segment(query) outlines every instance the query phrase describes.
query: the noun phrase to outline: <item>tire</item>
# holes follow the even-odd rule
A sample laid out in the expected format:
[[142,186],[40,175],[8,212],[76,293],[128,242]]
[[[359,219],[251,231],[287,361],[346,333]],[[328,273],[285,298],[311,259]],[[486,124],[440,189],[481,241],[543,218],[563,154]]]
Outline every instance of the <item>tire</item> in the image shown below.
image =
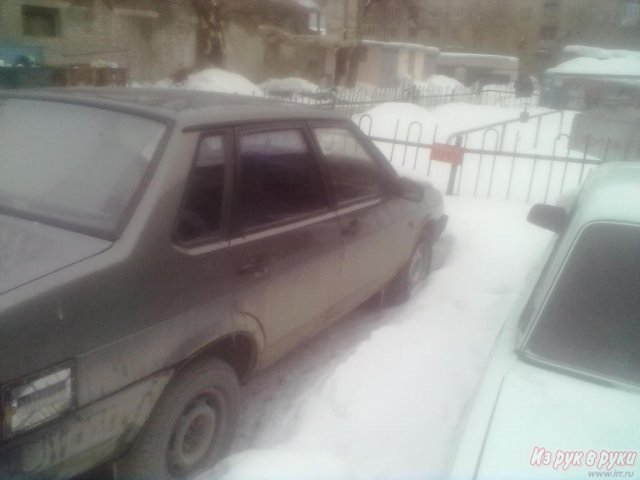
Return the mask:
[[430,271],[433,253],[433,243],[429,234],[425,231],[421,236],[413,250],[411,256],[408,261],[394,278],[384,292],[385,302],[389,304],[394,305],[406,302],[423,284]]
[[237,420],[240,394],[238,380],[230,366],[218,359],[195,364],[178,373],[176,378],[169,384],[132,447],[116,465],[117,478],[124,480],[173,480],[190,478],[218,461],[227,451],[234,434]]

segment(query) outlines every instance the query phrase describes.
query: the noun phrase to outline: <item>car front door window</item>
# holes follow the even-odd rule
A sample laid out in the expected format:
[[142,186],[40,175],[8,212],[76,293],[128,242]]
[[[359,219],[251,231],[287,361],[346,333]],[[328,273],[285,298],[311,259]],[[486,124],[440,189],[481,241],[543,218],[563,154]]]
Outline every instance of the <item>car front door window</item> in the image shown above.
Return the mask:
[[323,210],[326,206],[318,182],[318,176],[313,157],[301,131],[294,129],[249,133],[240,137],[239,152],[241,168],[239,198],[239,219],[243,231],[255,230],[264,226],[290,221]]
[[329,178],[330,186],[333,196],[339,205],[379,196],[384,192],[381,170],[379,166],[348,129],[342,128],[327,128],[323,127],[314,129],[317,141],[323,155]]

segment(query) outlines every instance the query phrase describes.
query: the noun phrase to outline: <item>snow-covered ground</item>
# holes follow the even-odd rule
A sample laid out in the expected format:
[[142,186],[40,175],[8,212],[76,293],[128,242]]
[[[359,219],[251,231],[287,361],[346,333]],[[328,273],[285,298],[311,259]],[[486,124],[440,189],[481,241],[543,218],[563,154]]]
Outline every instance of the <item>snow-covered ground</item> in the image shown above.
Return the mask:
[[445,200],[451,223],[436,246],[434,271],[423,289],[406,305],[379,310],[371,307],[360,309],[252,380],[244,389],[243,414],[232,455],[212,471],[201,475],[200,480],[220,479],[231,480],[391,479],[440,478],[446,470],[447,460],[454,446],[452,441],[462,412],[480,379],[495,338],[525,279],[549,239],[548,233],[526,223],[527,204],[450,197]]

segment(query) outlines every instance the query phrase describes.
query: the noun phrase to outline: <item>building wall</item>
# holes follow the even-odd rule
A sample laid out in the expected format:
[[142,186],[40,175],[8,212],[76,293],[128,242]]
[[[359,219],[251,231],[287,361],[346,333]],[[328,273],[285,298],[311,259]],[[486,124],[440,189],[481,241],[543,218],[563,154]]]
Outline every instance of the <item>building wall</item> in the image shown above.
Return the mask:
[[347,40],[355,38],[358,12],[358,0],[316,0],[323,10],[323,13],[325,17],[326,35],[335,40]]
[[[130,79],[137,81],[148,81],[166,77],[180,68],[193,66],[195,62],[196,30],[197,21],[186,0],[166,0],[153,2],[153,8],[135,9],[119,8],[120,4],[126,6],[126,2],[116,3],[113,9],[103,0],[1,0],[0,5],[0,42],[14,43],[44,47],[45,62],[49,65],[86,64],[99,60],[113,62],[130,69]],[[59,21],[54,36],[31,36],[24,32],[23,6],[54,8]]]
[[[518,56],[524,71],[536,74],[558,61],[562,47],[571,44],[589,44],[604,47],[638,49],[640,45],[640,25],[621,26],[624,11],[628,4],[638,0],[416,0],[419,8],[418,14],[409,10],[404,1],[391,0],[380,3],[359,21],[362,38],[398,42],[409,42],[438,47],[443,51],[459,51]],[[356,30],[357,20],[357,8],[346,9],[354,17],[344,20],[344,11],[337,7],[343,4],[343,0],[325,0],[327,4],[327,25],[349,24]]]

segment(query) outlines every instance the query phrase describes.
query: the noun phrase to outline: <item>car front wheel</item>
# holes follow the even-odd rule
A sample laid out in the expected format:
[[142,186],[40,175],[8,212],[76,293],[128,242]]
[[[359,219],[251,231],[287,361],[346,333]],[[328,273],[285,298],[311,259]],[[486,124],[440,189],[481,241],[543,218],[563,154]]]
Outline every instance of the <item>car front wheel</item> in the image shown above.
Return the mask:
[[210,360],[186,368],[169,384],[132,448],[117,465],[117,478],[122,479],[169,480],[186,479],[211,466],[225,454],[233,437],[238,414],[239,388],[237,377],[231,367],[219,360]]

